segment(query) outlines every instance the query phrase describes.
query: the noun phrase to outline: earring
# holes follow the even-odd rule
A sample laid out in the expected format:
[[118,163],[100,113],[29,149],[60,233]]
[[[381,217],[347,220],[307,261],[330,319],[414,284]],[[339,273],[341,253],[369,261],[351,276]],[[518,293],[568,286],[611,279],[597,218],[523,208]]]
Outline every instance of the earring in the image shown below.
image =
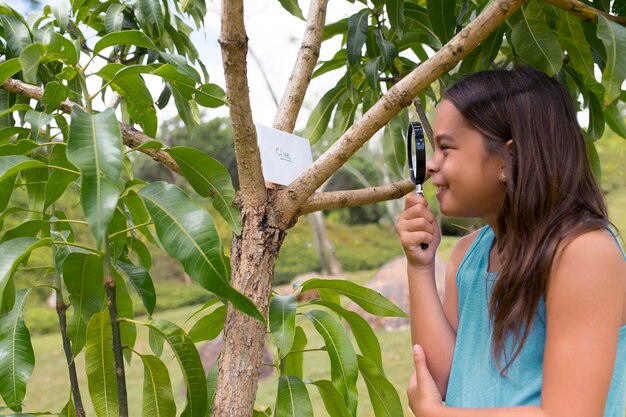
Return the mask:
[[504,183],[508,182],[507,181],[507,179],[503,171],[500,175],[500,181]]

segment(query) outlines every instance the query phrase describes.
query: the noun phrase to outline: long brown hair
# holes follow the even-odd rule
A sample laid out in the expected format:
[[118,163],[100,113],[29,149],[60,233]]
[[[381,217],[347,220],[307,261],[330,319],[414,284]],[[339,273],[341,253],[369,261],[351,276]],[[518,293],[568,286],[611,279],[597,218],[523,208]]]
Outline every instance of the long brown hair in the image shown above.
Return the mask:
[[[506,197],[497,220],[498,237],[496,242],[500,260],[500,271],[494,285],[489,307],[493,328],[492,346],[494,358],[503,375],[520,353],[532,326],[540,300],[545,297],[552,264],[558,248],[582,233],[606,227],[608,223],[606,206],[600,189],[592,173],[587,156],[585,139],[578,123],[572,100],[567,90],[556,81],[543,73],[530,68],[520,68],[512,70],[484,71],[470,75],[448,89],[444,97],[453,103],[470,124],[483,134],[488,155],[498,154],[505,161],[506,185]],[[513,343],[510,352],[506,347],[509,335]],[[513,145],[508,149],[505,144],[510,139]]]

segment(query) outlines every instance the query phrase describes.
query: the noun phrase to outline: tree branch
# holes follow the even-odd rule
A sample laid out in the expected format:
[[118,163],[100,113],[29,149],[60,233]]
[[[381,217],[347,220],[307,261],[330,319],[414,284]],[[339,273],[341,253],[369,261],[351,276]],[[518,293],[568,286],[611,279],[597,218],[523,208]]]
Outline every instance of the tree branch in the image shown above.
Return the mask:
[[420,65],[390,89],[364,116],[347,130],[338,141],[319,158],[287,188],[279,192],[276,206],[280,208],[280,213],[273,221],[281,225],[288,224],[309,196],[362,146],[396,114],[403,108],[411,104],[413,98],[443,74],[451,69],[485,39],[509,16],[524,4],[528,0],[495,0],[473,21],[462,30],[434,55]]
[[321,42],[326,17],[326,13],[328,0],[312,0],[307,19],[307,24],[300,49],[291,75],[275,117],[273,125],[274,128],[291,133],[294,129],[297,117],[300,111],[314,69],[320,54]]
[[578,0],[543,0],[547,3],[571,13],[583,20],[595,23],[598,23],[598,15],[601,15],[607,19],[622,25],[626,27],[626,17],[617,16],[606,13],[584,3]]
[[240,187],[243,207],[259,207],[267,202],[268,196],[262,171],[260,153],[258,146],[256,130],[252,117],[249,95],[249,89],[247,75],[247,63],[248,39],[245,28],[244,21],[243,0],[222,0],[221,33],[219,41],[221,47],[226,86],[226,91],[233,134],[233,138],[237,163],[237,169],[240,174]]
[[[13,93],[39,101],[42,100],[44,90],[40,87],[27,84],[21,81],[9,78],[0,88]],[[119,123],[122,133],[123,143],[130,148],[136,149],[146,142],[154,139],[125,123]],[[141,152],[162,163],[172,170],[180,174],[180,169],[172,157],[167,153],[157,149],[140,149]],[[78,105],[68,100],[61,102],[60,108],[64,113],[71,114],[73,106]]]
[[314,193],[302,206],[295,215],[299,216],[310,213],[315,211],[354,207],[400,198],[404,196],[415,189],[415,185],[408,179],[385,185],[354,190]]

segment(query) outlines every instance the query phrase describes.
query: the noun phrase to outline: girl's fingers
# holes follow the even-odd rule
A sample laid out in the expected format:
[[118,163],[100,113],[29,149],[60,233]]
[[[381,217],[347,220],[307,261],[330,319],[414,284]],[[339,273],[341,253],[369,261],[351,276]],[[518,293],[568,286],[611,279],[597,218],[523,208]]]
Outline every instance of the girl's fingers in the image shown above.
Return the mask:
[[427,207],[429,205],[428,204],[425,198],[413,192],[410,193],[405,196],[404,209],[405,210],[417,204],[421,204]]

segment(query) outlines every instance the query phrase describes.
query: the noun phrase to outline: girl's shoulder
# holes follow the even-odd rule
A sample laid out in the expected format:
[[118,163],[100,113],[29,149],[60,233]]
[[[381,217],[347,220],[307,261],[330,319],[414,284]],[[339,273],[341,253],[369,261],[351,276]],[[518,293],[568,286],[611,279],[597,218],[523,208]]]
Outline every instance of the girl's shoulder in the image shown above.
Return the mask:
[[468,234],[460,238],[455,245],[450,255],[449,261],[449,265],[458,268],[465,256],[472,246],[478,237],[485,232],[485,226]]

